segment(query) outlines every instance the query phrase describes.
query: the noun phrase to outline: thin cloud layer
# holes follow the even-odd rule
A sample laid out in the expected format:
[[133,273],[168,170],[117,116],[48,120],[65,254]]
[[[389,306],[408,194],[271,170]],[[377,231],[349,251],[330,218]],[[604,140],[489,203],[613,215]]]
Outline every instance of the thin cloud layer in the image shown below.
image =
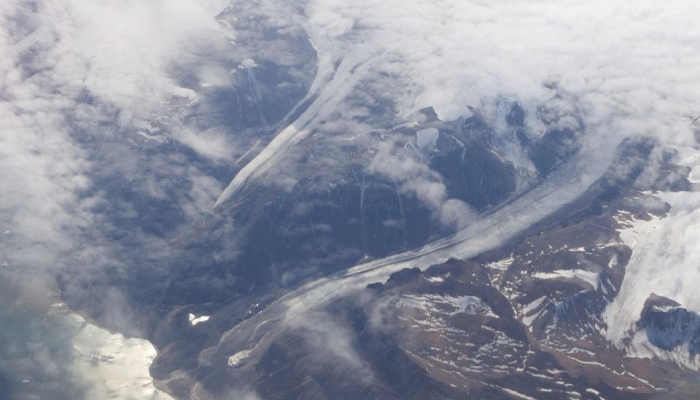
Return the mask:
[[[4,76],[0,106],[0,167],[3,171],[0,181],[5,195],[0,205],[0,229],[11,232],[2,241],[7,262],[27,266],[44,266],[75,245],[75,236],[97,223],[94,209],[107,200],[98,194],[86,195],[91,184],[88,176],[101,157],[100,144],[145,120],[173,111],[174,103],[193,101],[197,95],[192,90],[183,88],[169,71],[174,62],[192,57],[187,46],[204,43],[215,48],[230,39],[232,32],[224,32],[214,16],[223,4],[193,1],[159,2],[106,1],[88,2],[66,0],[58,2],[4,2],[0,7],[0,18],[4,29],[0,30],[0,73]],[[211,150],[212,142],[220,149],[226,147],[223,137],[209,132],[201,139],[175,123],[172,137],[181,141],[206,157],[221,158]],[[198,185],[212,186],[205,180]]]
[[[218,1],[85,1],[63,0],[59,1],[10,1],[0,4],[0,98],[0,183],[4,195],[0,204],[0,266],[18,279],[24,279],[22,286],[27,293],[44,290],[43,277],[69,266],[92,272],[105,265],[117,265],[124,261],[114,257],[121,247],[114,241],[114,231],[129,231],[144,248],[163,239],[128,227],[117,228],[105,215],[116,212],[125,220],[137,217],[133,205],[112,199],[99,180],[109,176],[105,171],[133,184],[131,189],[164,199],[175,180],[190,183],[181,188],[185,195],[176,197],[187,218],[197,219],[207,212],[221,189],[217,182],[187,160],[172,154],[151,158],[152,169],[140,170],[145,154],[128,151],[128,138],[151,121],[158,121],[171,148],[178,142],[213,163],[233,155],[220,153],[230,145],[220,132],[208,131],[201,137],[179,119],[183,106],[197,100],[197,94],[183,85],[177,71],[179,65],[191,63],[200,55],[192,50],[215,52],[233,41],[233,33],[214,18],[226,5]],[[49,355],[55,343],[39,338],[32,343],[33,353]],[[12,358],[2,362],[2,374],[20,371]],[[72,328],[57,326],[55,334],[66,340],[72,338]],[[91,380],[74,370],[74,379],[87,387]],[[128,308],[112,309],[115,319],[128,315]],[[23,306],[16,301],[3,306],[10,310]],[[36,369],[37,374],[26,379],[41,379],[42,369]],[[132,326],[134,321],[121,321],[122,326]],[[60,354],[50,362],[60,362]]]
[[[453,120],[471,115],[470,106],[488,105],[500,99],[516,99],[525,110],[527,124],[536,135],[546,130],[538,116],[538,106],[558,101],[552,98],[566,92],[565,101],[574,101],[587,133],[583,145],[594,150],[603,140],[614,146],[626,137],[655,136],[664,144],[691,145],[696,141],[690,122],[698,114],[700,81],[694,71],[699,60],[700,33],[695,27],[692,2],[615,4],[603,1],[581,4],[551,1],[507,2],[466,2],[449,0],[432,2],[378,2],[371,0],[350,3],[333,0],[313,0],[306,4],[304,25],[319,54],[319,60],[336,60],[336,69],[326,62],[320,64],[317,82],[328,81],[318,92],[325,101],[314,103],[304,115],[244,169],[219,199],[217,205],[229,197],[248,179],[269,171],[272,164],[283,163],[283,153],[294,152],[298,142],[312,133],[336,137],[333,127],[368,120],[355,111],[365,105],[346,101],[359,93],[366,93],[374,103],[391,103],[398,123],[411,121],[420,109],[433,106],[442,120]],[[527,173],[532,167],[521,155],[506,146],[501,155]],[[420,197],[433,204],[437,193],[435,185],[421,185]],[[610,163],[610,158],[590,162]],[[289,165],[278,171],[285,176]],[[298,177],[290,176],[286,181],[295,182]]]
[[680,143],[692,143],[688,121],[679,117],[698,114],[698,92],[700,80],[694,72],[699,60],[700,33],[695,25],[694,2],[686,1],[625,3],[598,1],[574,4],[560,1],[492,2],[439,1],[425,2],[378,2],[370,0],[350,3],[330,0],[316,0],[309,5],[310,22],[336,39],[345,53],[358,52],[387,55],[377,68],[403,76],[408,82],[400,102],[404,114],[433,105],[441,118],[449,120],[469,113],[467,105],[478,105],[483,97],[496,97],[503,94],[517,95],[527,110],[531,125],[535,125],[535,107],[549,95],[541,83],[554,79],[580,99],[589,124],[593,126],[614,124],[614,131],[623,131],[629,134],[657,134]]

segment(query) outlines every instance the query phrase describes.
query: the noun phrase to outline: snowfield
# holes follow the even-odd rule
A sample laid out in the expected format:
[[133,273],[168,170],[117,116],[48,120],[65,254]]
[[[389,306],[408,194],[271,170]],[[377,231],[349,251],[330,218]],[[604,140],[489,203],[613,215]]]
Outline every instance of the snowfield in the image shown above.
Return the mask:
[[[625,277],[618,295],[605,311],[605,318],[608,325],[607,338],[617,345],[624,348],[623,341],[629,338],[629,331],[636,331],[635,324],[639,319],[645,302],[651,294],[665,297],[677,302],[690,311],[700,312],[700,294],[697,289],[700,285],[700,246],[700,192],[659,192],[653,194],[672,206],[667,218],[655,217],[648,221],[636,220],[629,222],[627,227],[620,231],[620,236],[627,246],[633,249],[632,257],[626,267]],[[648,344],[643,332],[638,332],[635,337],[630,349],[633,355],[646,358],[654,355],[664,359],[676,360],[681,365],[696,369],[700,368],[700,356],[688,361],[686,351],[684,361],[679,361],[684,350],[677,348],[672,352],[667,352]],[[700,173],[699,151],[685,148],[679,151],[681,164],[692,167],[691,177]]]

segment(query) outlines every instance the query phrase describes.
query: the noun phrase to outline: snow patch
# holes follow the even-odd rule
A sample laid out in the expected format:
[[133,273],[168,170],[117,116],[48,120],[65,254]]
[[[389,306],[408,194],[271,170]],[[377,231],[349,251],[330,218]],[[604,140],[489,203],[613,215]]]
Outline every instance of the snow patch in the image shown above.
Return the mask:
[[527,315],[529,314],[540,306],[547,298],[547,296],[542,296],[524,307],[522,310],[523,315]]
[[591,285],[594,289],[598,289],[600,285],[600,274],[593,272],[580,269],[575,269],[571,270],[559,270],[547,273],[543,272],[539,272],[532,275],[537,279],[578,279]]
[[249,357],[252,352],[251,350],[245,350],[243,351],[237,352],[237,353],[229,357],[228,362],[229,367],[234,367],[238,365],[242,362]]
[[507,270],[512,264],[515,258],[511,257],[509,258],[487,264],[486,266],[491,269]]
[[537,400],[533,398],[510,389],[505,388],[501,388],[501,390],[510,395],[517,398],[527,400]]
[[210,316],[201,316],[197,317],[193,314],[191,312],[188,316],[189,322],[190,322],[192,326],[194,326],[202,322],[207,322],[210,318]]
[[[406,306],[423,310],[431,314],[444,314],[455,315],[461,313],[465,313],[471,315],[481,315],[493,317],[497,317],[488,304],[478,297],[472,296],[464,296],[460,297],[432,295],[403,295],[399,303]],[[455,310],[450,312],[444,308]]]
[[651,220],[647,221],[634,219],[630,220],[626,223],[626,228],[619,231],[620,237],[624,243],[626,245],[633,250],[637,247],[637,240],[641,235],[642,237],[658,229],[662,226],[662,221],[660,217],[652,216]]

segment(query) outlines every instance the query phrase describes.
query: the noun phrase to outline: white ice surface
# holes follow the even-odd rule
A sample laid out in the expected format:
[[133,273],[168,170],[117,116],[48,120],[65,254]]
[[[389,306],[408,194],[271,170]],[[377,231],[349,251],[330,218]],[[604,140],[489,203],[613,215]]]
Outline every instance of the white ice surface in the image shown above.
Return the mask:
[[[242,169],[238,172],[232,181],[221,194],[214,205],[216,207],[232,196],[252,177],[262,174],[284,156],[288,150],[308,135],[319,118],[336,110],[337,105],[349,94],[371,65],[369,61],[372,55],[362,54],[347,54],[336,68],[335,63],[340,57],[339,51],[336,44],[330,39],[327,33],[312,27],[308,27],[309,37],[317,52],[318,62],[318,68],[316,77],[309,90],[308,94],[297,104],[303,104],[309,100],[314,99],[310,106],[290,125],[284,129],[252,160]],[[296,107],[289,114],[295,113]]]
[[[608,325],[607,336],[614,344],[622,346],[629,330],[633,329],[640,316],[645,301],[652,293],[674,300],[691,311],[700,312],[700,293],[697,289],[700,285],[700,222],[700,193],[694,192],[661,193],[654,194],[670,204],[672,208],[667,218],[654,218],[650,221],[636,220],[621,232],[622,239],[633,250],[619,294],[606,310],[604,316]],[[698,151],[686,148],[682,153],[681,162],[694,162],[694,173],[697,168]]]

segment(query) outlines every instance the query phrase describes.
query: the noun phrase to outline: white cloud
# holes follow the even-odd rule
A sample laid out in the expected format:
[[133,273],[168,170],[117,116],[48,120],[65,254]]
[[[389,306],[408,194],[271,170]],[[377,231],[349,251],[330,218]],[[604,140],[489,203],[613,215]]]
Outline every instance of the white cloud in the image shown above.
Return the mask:
[[173,132],[173,138],[186,145],[200,155],[215,161],[231,160],[232,156],[232,146],[227,138],[227,133],[220,129],[210,129],[202,131],[197,131],[184,127]]
[[460,200],[448,198],[447,189],[440,175],[431,169],[421,157],[420,151],[413,144],[414,138],[401,135],[387,135],[385,139],[377,144],[377,152],[368,167],[369,173],[378,174],[394,181],[399,191],[404,195],[415,196],[433,212],[435,218],[447,227],[464,228],[473,218],[476,214],[469,205]]
[[[631,133],[656,133],[686,143],[690,140],[688,124],[677,116],[697,113],[700,79],[694,71],[700,57],[700,35],[694,16],[695,3],[688,1],[619,3],[600,0],[582,3],[559,1],[491,1],[487,2],[451,0],[437,1],[384,1],[364,0],[348,2],[314,0],[309,7],[310,21],[321,31],[328,29],[325,21],[331,17],[354,21],[355,31],[337,40],[342,53],[391,54],[373,68],[398,73],[404,80],[403,109],[408,112],[432,105],[444,120],[467,114],[467,105],[477,105],[483,96],[494,97],[503,94],[516,94],[531,112],[547,94],[541,83],[553,77],[580,99],[591,124],[614,123]],[[335,29],[327,35],[335,37]]]
[[[200,154],[220,161],[229,144],[213,131],[199,137],[184,128],[180,118],[181,104],[190,102],[197,94],[180,84],[180,77],[173,73],[174,66],[190,62],[200,56],[195,51],[220,49],[230,41],[230,32],[223,30],[215,17],[225,4],[217,0],[136,1],[132,0],[0,1],[0,104],[0,229],[10,232],[0,239],[0,260],[20,275],[37,276],[54,273],[56,267],[79,266],[89,271],[106,263],[117,266],[121,260],[111,259],[117,246],[103,236],[111,228],[98,209],[124,207],[128,219],[133,205],[111,203],[102,190],[95,190],[93,181],[102,161],[122,155],[123,160],[114,160],[112,173],[138,174],[138,157],[116,144],[141,121],[167,122],[173,132],[187,132],[173,138],[193,147]],[[173,168],[159,171],[162,175],[171,173],[192,182],[192,190],[179,200],[189,217],[201,216],[205,201],[213,202],[220,187],[194,168]],[[126,301],[113,294],[106,297],[111,308],[105,311],[113,321],[128,318]],[[145,176],[143,188],[158,197],[164,197],[171,179],[164,179],[157,186]],[[216,74],[204,68],[200,75],[209,76]],[[101,154],[110,149],[119,150],[112,154]]]
[[4,194],[0,207],[0,225],[14,232],[12,239],[4,242],[3,250],[11,261],[36,265],[52,263],[56,255],[69,250],[75,238],[70,232],[90,226],[94,221],[92,207],[100,201],[83,195],[90,185],[87,175],[95,162],[94,157],[80,141],[100,142],[107,136],[119,135],[119,126],[129,126],[133,122],[168,115],[176,133],[174,137],[204,156],[219,160],[228,156],[225,150],[231,146],[219,133],[211,131],[199,134],[178,126],[174,99],[194,96],[193,91],[181,87],[170,71],[172,65],[195,57],[192,52],[193,46],[221,46],[230,39],[214,17],[224,4],[220,1],[200,1],[192,0],[160,1],[100,0],[96,1],[63,0],[31,2],[3,2],[0,6],[0,55],[0,74],[6,78],[1,82],[0,115],[0,181]]
[[[487,104],[489,99],[516,98],[526,111],[529,126],[536,130],[544,128],[537,120],[537,107],[545,102],[554,103],[552,86],[558,86],[575,100],[587,130],[584,146],[595,149],[604,140],[614,146],[627,136],[653,135],[665,142],[688,145],[695,140],[687,115],[698,115],[700,81],[694,69],[700,59],[700,34],[693,17],[694,4],[690,1],[617,3],[602,0],[573,4],[562,1],[528,1],[515,3],[503,0],[489,2],[449,0],[436,1],[360,0],[349,3],[336,0],[310,0],[305,11],[308,18],[304,25],[319,54],[319,73],[311,92],[318,98],[297,121],[248,164],[219,199],[217,205],[231,196],[250,178],[259,176],[276,164],[311,132],[335,136],[324,129],[323,120],[339,126],[344,115],[348,121],[358,105],[345,100],[364,90],[374,93],[374,101],[395,103],[398,122],[407,122],[421,108],[433,106],[442,119],[449,120],[472,114],[467,107]],[[502,156],[513,162],[526,179],[532,176],[532,166],[517,150],[504,146]],[[424,192],[428,201],[439,198],[438,188],[433,185]],[[610,163],[611,159],[594,161]]]
[[374,380],[370,366],[363,360],[355,348],[357,339],[351,329],[345,326],[344,323],[323,312],[310,311],[304,314],[293,314],[293,317],[287,317],[284,321],[285,327],[303,334],[305,343],[312,351],[314,355],[334,362],[341,362],[354,369],[358,374],[353,378],[368,381]]
[[448,199],[441,205],[439,218],[441,223],[446,226],[454,227],[458,230],[463,229],[476,219],[477,213],[464,202],[457,199]]

